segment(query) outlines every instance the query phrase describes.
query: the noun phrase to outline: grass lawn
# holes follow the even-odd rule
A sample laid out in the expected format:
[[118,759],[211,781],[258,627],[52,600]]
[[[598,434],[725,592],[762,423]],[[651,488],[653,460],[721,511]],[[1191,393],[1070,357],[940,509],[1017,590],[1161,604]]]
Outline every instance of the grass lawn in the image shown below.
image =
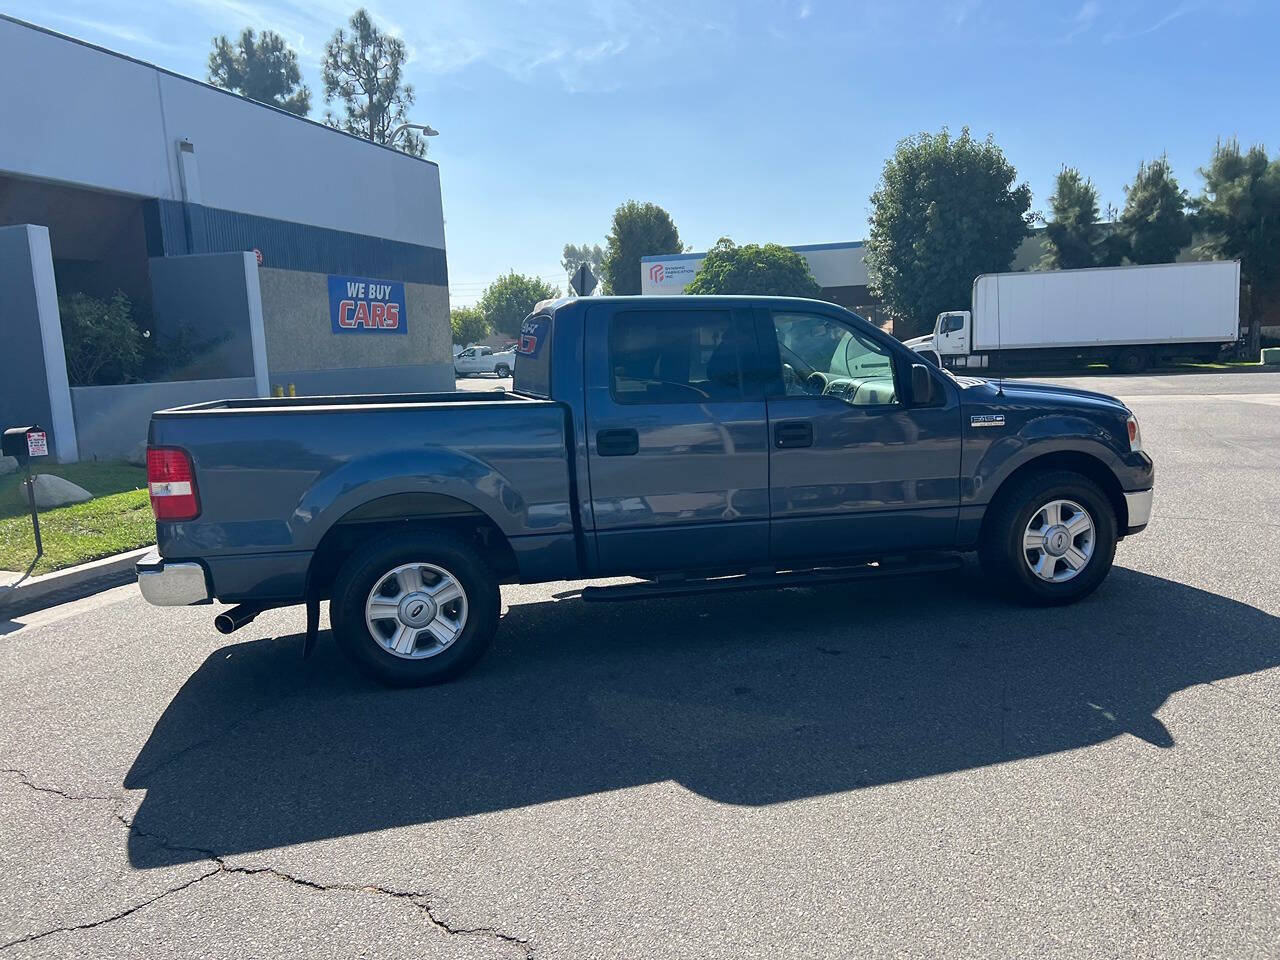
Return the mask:
[[[37,472],[58,475],[79,485],[95,495],[92,501],[39,512],[44,552],[33,576],[154,543],[155,529],[143,468],[121,463],[88,462],[37,468]],[[0,570],[25,571],[35,551],[22,473],[0,477]]]

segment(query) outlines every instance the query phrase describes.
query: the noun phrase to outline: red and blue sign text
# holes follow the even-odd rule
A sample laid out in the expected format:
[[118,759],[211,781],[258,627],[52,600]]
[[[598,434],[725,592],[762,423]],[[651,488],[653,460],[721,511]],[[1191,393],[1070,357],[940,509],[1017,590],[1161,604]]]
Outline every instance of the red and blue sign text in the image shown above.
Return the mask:
[[335,276],[327,277],[332,332],[336,334],[360,333],[377,334],[407,334],[407,322],[404,285],[400,282],[364,278]]

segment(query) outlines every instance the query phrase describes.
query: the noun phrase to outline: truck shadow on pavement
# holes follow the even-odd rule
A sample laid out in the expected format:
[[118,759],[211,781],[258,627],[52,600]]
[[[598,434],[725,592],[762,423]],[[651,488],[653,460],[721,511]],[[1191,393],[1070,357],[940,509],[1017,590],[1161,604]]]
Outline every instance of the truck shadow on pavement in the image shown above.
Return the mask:
[[[1280,666],[1280,619],[1248,605],[1161,578],[1119,568],[1093,597],[1073,607],[1028,611],[994,600],[971,572],[940,579],[618,604],[584,604],[577,598],[511,606],[492,651],[471,673],[448,685],[402,692],[378,688],[346,667],[326,633],[313,659],[301,663],[299,635],[230,644],[210,655],[169,705],[125,778],[125,787],[147,789],[129,839],[132,864],[150,867],[200,859],[204,851],[231,854],[505,809],[670,779],[720,803],[769,804],[1089,747],[1119,736],[1135,736],[1155,749],[1177,748],[1177,734],[1154,716],[1169,696],[1191,686]],[[161,848],[139,835],[165,838]]]

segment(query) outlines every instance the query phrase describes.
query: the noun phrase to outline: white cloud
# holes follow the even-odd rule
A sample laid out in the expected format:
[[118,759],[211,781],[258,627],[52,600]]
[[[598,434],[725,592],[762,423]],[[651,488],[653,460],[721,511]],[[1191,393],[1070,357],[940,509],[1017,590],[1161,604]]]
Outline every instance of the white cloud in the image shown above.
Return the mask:
[[1061,38],[1062,42],[1069,41],[1091,29],[1094,25],[1102,11],[1101,4],[1096,0],[1085,0],[1070,22],[1070,30]]
[[1133,28],[1116,27],[1109,31],[1103,38],[1104,43],[1127,40],[1154,33],[1176,20],[1196,10],[1201,5],[1196,2],[1188,2],[1184,1],[1149,24]]

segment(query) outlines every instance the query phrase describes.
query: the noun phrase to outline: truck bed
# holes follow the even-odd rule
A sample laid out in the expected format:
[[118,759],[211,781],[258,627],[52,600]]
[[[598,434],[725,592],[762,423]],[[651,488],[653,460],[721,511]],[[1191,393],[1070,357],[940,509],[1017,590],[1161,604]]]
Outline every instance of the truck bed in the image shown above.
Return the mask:
[[[334,525],[365,517],[370,501],[382,501],[381,520],[410,516],[418,505],[446,506],[455,500],[481,506],[516,548],[574,538],[569,451],[566,442],[569,409],[559,402],[496,391],[492,393],[447,393],[232,399],[169,409],[153,414],[149,440],[152,445],[181,447],[192,457],[201,513],[192,521],[157,524],[158,546],[164,558],[200,557],[218,584],[221,568],[251,580],[255,565],[280,577],[280,595],[299,594],[308,559]],[[217,584],[223,595],[235,597],[236,588]]]

